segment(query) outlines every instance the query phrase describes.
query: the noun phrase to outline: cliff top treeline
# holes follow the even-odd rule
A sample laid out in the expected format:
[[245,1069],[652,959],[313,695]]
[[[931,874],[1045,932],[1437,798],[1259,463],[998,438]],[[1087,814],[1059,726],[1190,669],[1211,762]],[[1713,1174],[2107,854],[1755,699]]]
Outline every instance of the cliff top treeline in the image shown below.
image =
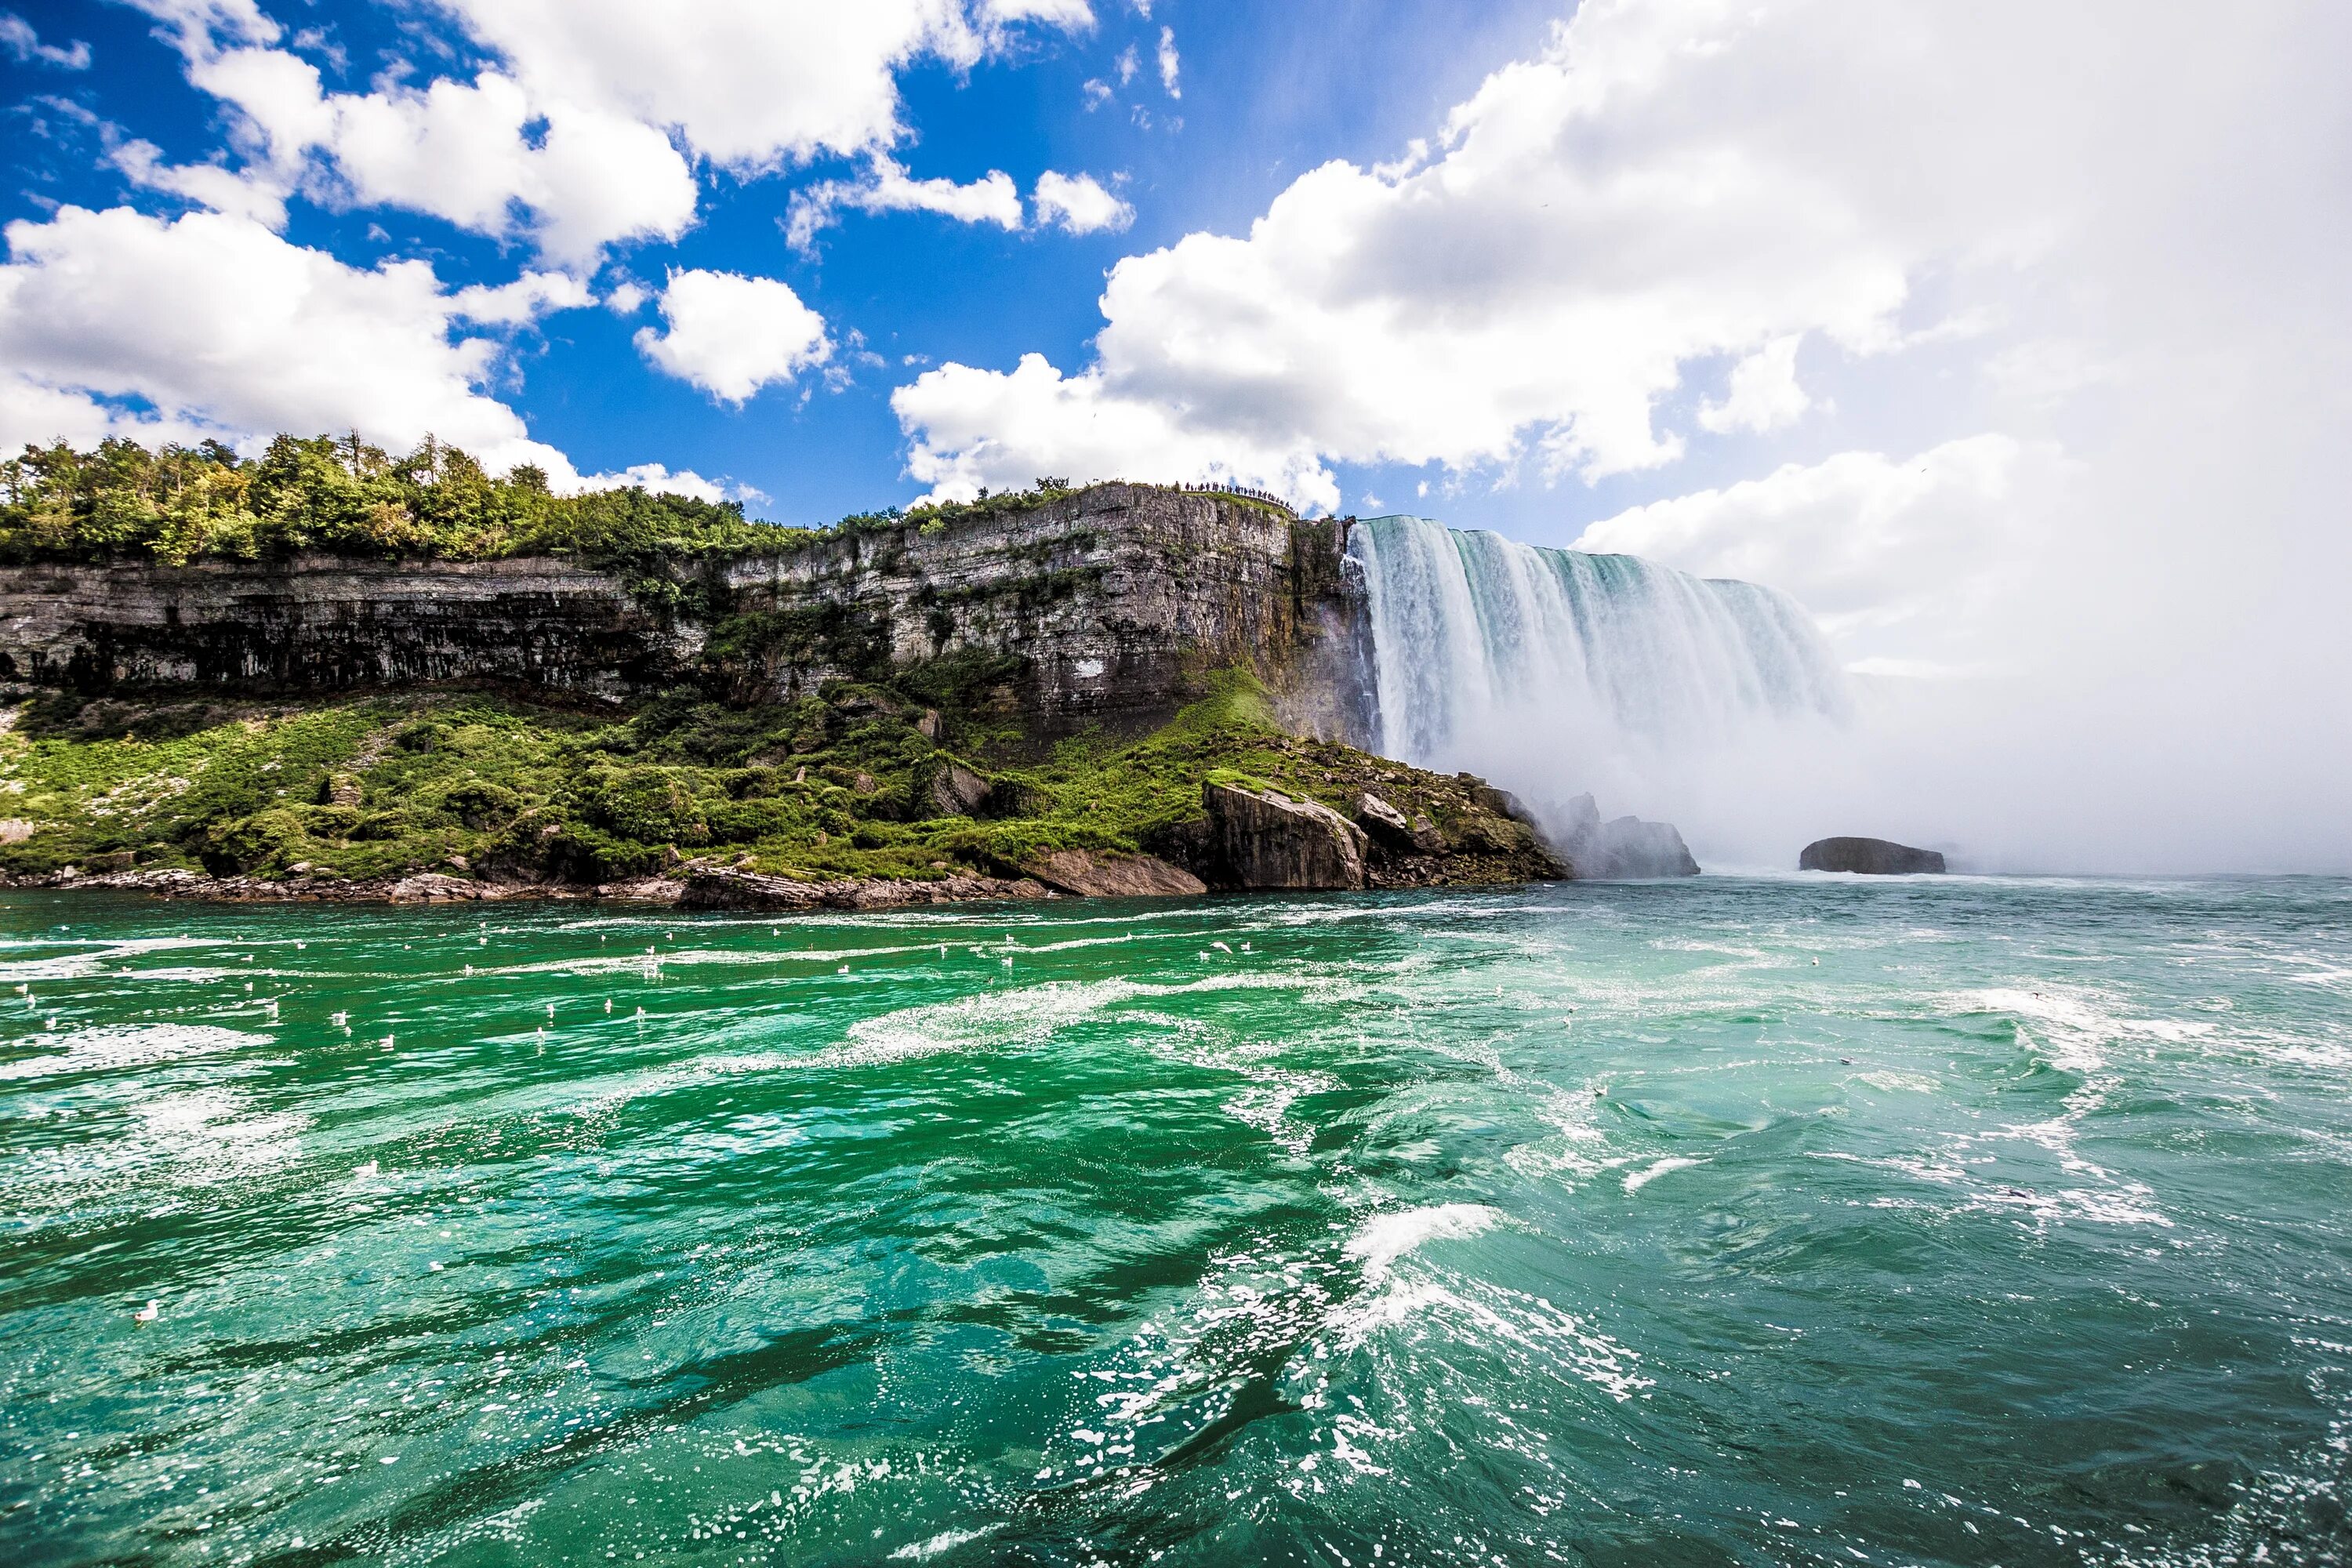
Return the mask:
[[[634,487],[555,495],[542,471],[527,465],[498,477],[461,449],[430,439],[401,457],[352,437],[278,436],[257,459],[246,460],[219,442],[155,449],[119,437],[83,452],[61,441],[0,462],[0,562],[149,559],[177,566],[202,558],[257,560],[310,551],[357,557],[486,560],[525,555],[563,555],[598,563],[641,562],[652,557],[784,552],[816,542],[828,531],[748,520],[740,502],[710,502]],[[1067,491],[1067,481],[1041,480],[1035,489],[1003,494],[966,505],[858,514],[843,520],[832,531],[857,531],[1032,506]]]

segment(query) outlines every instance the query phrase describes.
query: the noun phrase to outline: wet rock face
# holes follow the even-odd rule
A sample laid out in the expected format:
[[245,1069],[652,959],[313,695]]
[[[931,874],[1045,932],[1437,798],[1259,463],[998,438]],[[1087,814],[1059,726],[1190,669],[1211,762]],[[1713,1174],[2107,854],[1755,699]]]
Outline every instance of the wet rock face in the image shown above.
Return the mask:
[[1835,837],[1808,844],[1800,856],[1799,869],[1874,875],[1938,874],[1947,872],[1946,858],[1938,851],[1919,848],[1881,839],[1853,837]]
[[1202,786],[1208,822],[1205,852],[1213,884],[1239,889],[1289,890],[1355,889],[1366,887],[1369,840],[1364,830],[1328,806],[1242,785],[1211,782]]

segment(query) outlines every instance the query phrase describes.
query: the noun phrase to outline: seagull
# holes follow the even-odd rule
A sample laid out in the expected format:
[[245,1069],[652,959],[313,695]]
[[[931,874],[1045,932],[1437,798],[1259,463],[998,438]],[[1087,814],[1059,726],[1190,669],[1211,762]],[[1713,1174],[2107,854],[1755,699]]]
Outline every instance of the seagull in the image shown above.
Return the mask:
[[1233,951],[1223,940],[1213,940],[1212,946],[1230,955]]
[[134,1321],[141,1322],[152,1322],[160,1317],[160,1305],[158,1300],[151,1299],[144,1307],[134,1314]]

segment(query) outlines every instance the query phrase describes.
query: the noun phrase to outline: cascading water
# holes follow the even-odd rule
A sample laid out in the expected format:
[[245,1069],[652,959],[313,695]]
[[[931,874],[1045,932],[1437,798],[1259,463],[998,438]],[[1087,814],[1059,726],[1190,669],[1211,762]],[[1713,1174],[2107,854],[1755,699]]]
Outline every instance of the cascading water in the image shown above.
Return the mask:
[[1748,583],[1698,578],[1636,557],[1529,547],[1486,531],[1456,531],[1427,520],[1401,516],[1367,520],[1351,530],[1348,552],[1360,568],[1369,621],[1381,751],[1424,767],[1476,771],[1524,795],[1541,812],[1591,791],[1611,810],[1680,817],[1695,845],[1778,861],[1778,847],[1755,832],[1755,805],[1794,771],[1792,763],[1842,721],[1851,706],[1845,680],[1803,611],[1782,594]]

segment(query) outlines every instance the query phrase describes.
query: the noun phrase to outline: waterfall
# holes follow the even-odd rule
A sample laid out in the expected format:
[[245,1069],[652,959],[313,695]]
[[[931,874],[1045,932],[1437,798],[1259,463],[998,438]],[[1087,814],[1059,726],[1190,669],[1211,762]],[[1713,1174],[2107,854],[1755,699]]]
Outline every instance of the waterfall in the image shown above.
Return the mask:
[[1479,772],[1526,797],[1541,812],[1590,791],[1612,812],[1697,814],[1684,828],[1743,851],[1731,799],[1769,788],[1793,752],[1848,712],[1846,682],[1804,612],[1785,595],[1754,584],[1696,577],[1640,558],[1530,547],[1486,531],[1457,531],[1423,519],[1399,516],[1367,520],[1351,530],[1348,551],[1360,569],[1370,626],[1380,750],[1422,767]]

